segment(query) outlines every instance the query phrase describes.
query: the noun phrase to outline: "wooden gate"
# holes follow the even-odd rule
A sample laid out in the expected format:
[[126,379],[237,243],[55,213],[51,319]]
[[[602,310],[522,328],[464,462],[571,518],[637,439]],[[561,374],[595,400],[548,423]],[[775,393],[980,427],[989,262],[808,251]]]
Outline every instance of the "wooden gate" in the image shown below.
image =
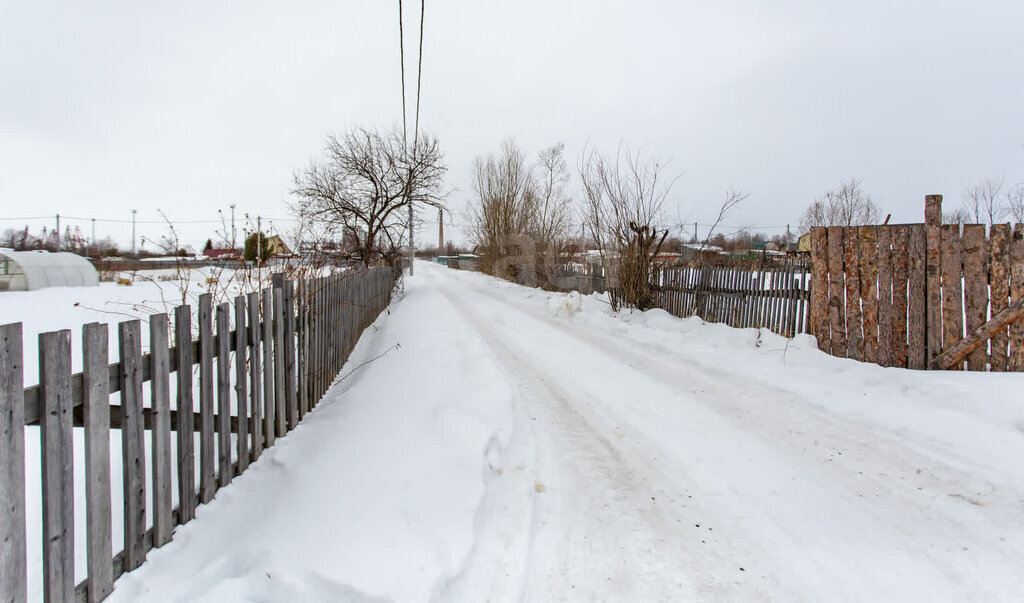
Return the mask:
[[925,224],[812,228],[811,327],[821,349],[833,355],[889,366],[917,369],[936,368],[1003,371],[1024,371],[1024,259],[1024,224],[995,224],[987,232],[984,224],[941,224],[941,195],[926,196]]

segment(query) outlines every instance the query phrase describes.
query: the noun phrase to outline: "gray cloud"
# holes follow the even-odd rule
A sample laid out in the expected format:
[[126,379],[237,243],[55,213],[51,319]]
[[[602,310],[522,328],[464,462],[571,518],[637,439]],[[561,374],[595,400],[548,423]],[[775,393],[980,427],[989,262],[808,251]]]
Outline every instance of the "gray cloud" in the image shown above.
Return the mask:
[[[707,223],[726,188],[739,187],[751,196],[730,222],[758,226],[792,224],[809,201],[844,178],[858,177],[896,221],[920,221],[923,194],[940,192],[955,206],[963,188],[989,175],[1024,181],[1023,48],[1019,41],[1024,11],[1021,2],[778,2],[530,2],[427,2],[422,122],[446,147],[456,208],[468,199],[472,157],[495,150],[502,139],[513,135],[530,151],[562,140],[575,155],[588,145],[612,151],[621,141],[666,160],[679,178],[672,215]],[[11,3],[0,26],[0,162],[3,217],[54,214],[123,219],[137,207],[140,219],[155,220],[157,207],[179,220],[217,219],[216,211],[236,202],[241,212],[285,218],[290,173],[319,151],[325,132],[356,124],[400,124],[396,2],[306,2],[66,3]],[[415,62],[417,3],[407,1],[407,65]],[[206,239],[210,225],[191,225],[184,230],[194,240]],[[125,225],[109,225],[99,232],[128,239]],[[144,233],[155,238],[161,228],[145,226]]]

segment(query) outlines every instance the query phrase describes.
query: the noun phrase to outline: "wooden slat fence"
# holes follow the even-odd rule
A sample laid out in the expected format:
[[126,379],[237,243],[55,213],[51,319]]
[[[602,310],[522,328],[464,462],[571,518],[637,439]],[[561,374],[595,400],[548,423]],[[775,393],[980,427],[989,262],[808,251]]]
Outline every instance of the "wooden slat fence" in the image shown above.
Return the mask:
[[[83,372],[71,373],[71,330],[39,335],[39,385],[23,388],[22,324],[0,325],[0,601],[24,602],[28,596],[27,540],[26,519],[25,425],[40,425],[42,458],[42,593],[48,601],[100,601],[110,594],[118,577],[143,563],[149,550],[169,542],[174,527],[192,520],[197,502],[210,502],[218,488],[224,487],[317,404],[339,372],[362,332],[388,304],[398,273],[389,267],[294,282],[278,276],[272,288],[238,297],[213,308],[209,293],[199,297],[199,339],[191,339],[191,310],[187,305],[175,308],[173,329],[165,313],[149,317],[151,353],[141,353],[142,325],[138,319],[118,324],[118,363],[108,364],[108,325],[90,324],[83,326]],[[74,464],[85,463],[87,578],[75,585]],[[124,490],[122,551],[112,555],[110,479],[121,480]],[[111,476],[110,467],[110,429],[122,431],[122,475]],[[84,459],[73,458],[73,428],[85,429]],[[199,364],[199,400],[194,399],[194,364]],[[200,433],[199,459],[194,458],[194,432]],[[147,459],[144,439],[148,432],[152,442]],[[172,484],[171,464],[176,464],[178,481]],[[195,460],[199,461],[199,487],[196,491]],[[171,408],[171,383],[175,383],[175,406]],[[110,403],[113,393],[120,393],[120,405]],[[147,462],[153,466],[151,480],[146,479]],[[147,524],[147,505],[151,505],[152,525]],[[147,405],[142,384],[149,382]]]
[[[1024,319],[1015,319],[1007,325],[992,324],[997,315],[1024,299],[1024,224],[994,224],[987,230],[983,224],[941,224],[941,195],[926,196],[925,224],[814,228],[811,233],[812,261],[811,331],[816,335],[820,349],[833,355],[888,366],[916,369],[939,368],[979,371],[1024,371]],[[954,358],[948,366],[935,366],[975,333],[986,333],[985,339],[975,336],[978,345],[961,360]]]
[[669,267],[662,269],[658,282],[661,292],[659,306],[677,317],[696,316],[710,322],[720,322],[735,327],[762,327],[787,337],[808,331],[808,304],[810,297],[810,265],[804,261],[786,259],[758,266],[703,265],[694,267]]

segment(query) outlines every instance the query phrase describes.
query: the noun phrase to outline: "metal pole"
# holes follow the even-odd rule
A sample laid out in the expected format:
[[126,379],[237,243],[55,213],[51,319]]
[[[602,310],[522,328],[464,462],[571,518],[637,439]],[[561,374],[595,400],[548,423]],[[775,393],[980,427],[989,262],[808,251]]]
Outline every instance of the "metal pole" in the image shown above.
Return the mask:
[[60,251],[61,240],[60,225],[60,217],[59,212],[56,216],[56,251]]
[[261,252],[261,216],[257,216],[257,221],[256,248],[257,268],[261,265],[262,261]]
[[132,216],[132,240],[131,244],[132,254],[136,254],[136,216],[137,212],[136,208],[131,210]]
[[91,220],[92,225],[91,242],[91,250],[94,254],[95,250],[96,239],[95,230],[95,223],[96,221],[94,217]]
[[409,275],[413,276],[414,250],[413,225],[413,207],[411,199],[409,201],[409,256],[410,266]]
[[235,216],[235,204],[230,204],[231,214],[231,240],[232,250],[237,249],[236,239]]

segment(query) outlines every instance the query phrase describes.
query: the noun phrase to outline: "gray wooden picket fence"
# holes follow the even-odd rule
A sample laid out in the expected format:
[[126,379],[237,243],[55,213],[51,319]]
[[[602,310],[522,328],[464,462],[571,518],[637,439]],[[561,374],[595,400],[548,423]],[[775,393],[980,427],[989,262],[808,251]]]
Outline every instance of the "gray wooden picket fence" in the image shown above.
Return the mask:
[[[193,341],[190,306],[175,308],[173,348],[169,339],[169,316],[161,313],[148,317],[151,353],[141,353],[142,322],[136,319],[118,324],[119,362],[108,365],[108,325],[96,323],[84,325],[82,335],[83,372],[71,374],[71,330],[39,334],[39,385],[23,388],[22,323],[0,325],[0,603],[27,599],[25,426],[38,424],[41,443],[43,594],[46,601],[100,601],[111,593],[117,577],[142,565],[149,550],[169,543],[174,527],[194,519],[196,506],[207,502],[279,438],[292,429],[319,401],[338,374],[361,333],[389,303],[398,273],[390,267],[375,267],[368,270],[294,282],[276,274],[271,287],[213,307],[209,293],[198,297],[198,339]],[[121,430],[124,548],[114,555],[111,545],[111,476],[110,429]],[[75,585],[74,464],[84,462],[87,534],[87,578]],[[74,458],[73,432],[77,427],[84,430],[84,459]],[[148,430],[151,440],[152,479],[147,481],[145,436]],[[171,409],[171,376],[176,382],[175,408]],[[193,386],[198,363],[198,413]],[[177,484],[171,484],[172,461],[177,463]],[[150,382],[148,405],[144,399],[143,382]],[[112,393],[120,393],[120,405],[110,404]],[[194,432],[199,432],[199,452],[194,451]],[[196,455],[198,459],[199,487],[195,488]],[[152,525],[147,525],[147,503],[151,506]],[[230,413],[232,398],[238,413]]]

